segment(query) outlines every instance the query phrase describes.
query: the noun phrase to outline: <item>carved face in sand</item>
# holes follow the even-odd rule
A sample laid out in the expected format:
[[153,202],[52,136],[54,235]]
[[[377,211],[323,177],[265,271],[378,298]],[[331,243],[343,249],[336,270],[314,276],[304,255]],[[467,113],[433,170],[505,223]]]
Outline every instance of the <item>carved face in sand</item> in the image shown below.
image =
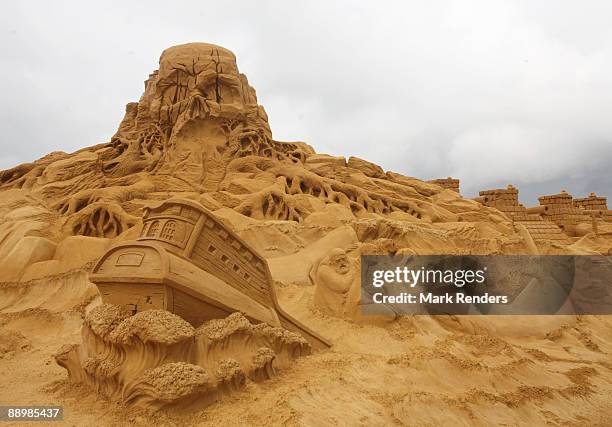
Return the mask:
[[333,267],[338,275],[343,275],[348,274],[350,270],[350,262],[344,250],[340,249],[333,249],[331,253],[328,257],[328,261],[327,264]]
[[235,57],[229,50],[213,45],[201,43],[195,43],[171,48],[163,52],[160,60],[159,79],[156,86],[163,99],[163,104],[171,104],[191,95],[198,94],[215,103],[232,103],[235,97],[240,95],[240,82]]
[[254,111],[258,117],[257,99],[245,76],[239,73],[234,55],[231,51],[214,45],[202,43],[193,43],[169,48],[161,54],[159,71],[150,77],[141,104],[149,106],[149,116],[163,125],[173,125],[180,121],[188,121],[194,118],[221,117],[228,119],[243,119]]
[[354,259],[348,256],[344,249],[337,248],[330,251],[314,270],[311,276],[316,286],[314,298],[314,303],[323,311],[333,316],[374,323],[379,322],[386,323],[395,319],[396,315],[392,309],[382,315],[369,315],[363,318],[360,299],[361,289],[359,282],[359,259]]
[[332,291],[338,293],[346,293],[350,288],[355,276],[355,270],[351,261],[344,250],[339,248],[335,248],[322,260],[316,270],[315,279],[316,286],[323,286]]

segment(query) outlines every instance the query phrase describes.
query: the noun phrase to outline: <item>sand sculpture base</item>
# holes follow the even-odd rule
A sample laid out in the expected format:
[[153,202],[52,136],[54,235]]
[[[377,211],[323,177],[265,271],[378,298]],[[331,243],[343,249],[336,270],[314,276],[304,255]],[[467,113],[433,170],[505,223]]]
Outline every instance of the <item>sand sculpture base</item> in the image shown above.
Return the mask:
[[131,315],[119,306],[104,303],[87,313],[82,330],[82,343],[78,345],[64,345],[55,355],[56,362],[67,370],[71,381],[85,384],[109,399],[156,410],[171,407],[207,406],[226,394],[244,388],[247,381],[264,381],[274,376],[277,367],[286,367],[296,358],[311,353],[311,347],[301,336],[283,329],[262,324],[252,325],[241,313],[234,313],[226,318],[209,321],[196,329],[178,316],[163,310],[150,310]]

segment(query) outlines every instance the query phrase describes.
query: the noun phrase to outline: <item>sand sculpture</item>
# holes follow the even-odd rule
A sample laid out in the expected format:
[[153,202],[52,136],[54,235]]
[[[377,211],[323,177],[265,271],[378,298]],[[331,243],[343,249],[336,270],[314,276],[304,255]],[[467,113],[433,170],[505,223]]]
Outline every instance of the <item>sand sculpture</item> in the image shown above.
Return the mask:
[[597,196],[594,192],[591,192],[589,196],[584,198],[573,199],[573,206],[586,211],[585,213],[592,216],[597,223],[604,221],[605,222],[612,222],[612,210],[608,209],[606,197]]
[[209,320],[196,329],[180,317],[165,310],[147,310],[133,314],[117,305],[101,304],[87,314],[82,332],[83,344],[62,346],[55,355],[57,362],[67,370],[72,381],[87,384],[105,397],[134,405],[157,409],[172,407],[181,408],[191,405],[209,405],[221,396],[245,388],[247,378],[257,382],[274,377],[276,366],[284,366],[295,358],[310,353],[310,346],[300,335],[264,324],[252,325],[239,311],[223,319]]
[[[596,396],[609,394],[610,320],[602,317],[492,318],[404,318],[391,313],[385,319],[361,318],[358,279],[360,254],[608,254],[612,249],[612,215],[598,195],[574,200],[564,193],[542,199],[540,207],[521,207],[515,187],[485,192],[476,201],[461,196],[456,178],[427,181],[386,170],[364,159],[319,154],[307,143],[275,141],[265,111],[230,50],[210,44],[193,43],[165,49],[138,102],[128,104],[122,122],[110,141],[71,153],[53,152],[41,159],[0,172],[0,337],[7,337],[0,349],[0,360],[13,397],[63,402],[74,424],[131,423],[131,406],[153,409],[190,406],[197,414],[180,422],[197,423],[204,417],[197,407],[206,406],[206,419],[213,424],[246,417],[253,424],[311,423],[382,424],[408,421],[425,424],[475,422],[572,424],[588,415],[605,414],[606,404]],[[96,390],[111,400],[125,403],[126,412],[109,411],[85,390]],[[56,386],[57,395],[47,385],[67,375],[45,365],[53,351],[71,379]],[[275,381],[259,389],[256,383],[275,375]],[[321,349],[323,335],[333,344],[332,350]],[[71,399],[72,383],[86,384]],[[9,404],[9,396],[0,394],[0,404]],[[439,408],[447,408],[451,419],[440,413]]]
[[573,198],[573,206],[578,208],[582,208],[586,210],[606,211],[608,210],[606,197],[597,196],[595,192],[591,192],[588,197],[582,198]]
[[590,232],[598,235],[599,223],[610,222],[605,198],[597,197],[593,192],[588,198],[574,199],[565,190],[558,194],[539,197],[540,206],[529,208],[525,208],[518,200],[518,189],[510,185],[505,189],[483,190],[475,200],[487,206],[494,207],[505,213],[516,224],[526,228],[532,239],[537,242],[542,242],[546,241],[564,244],[570,244],[572,237],[582,237]]
[[571,236],[575,236],[578,234],[577,225],[581,223],[590,223],[591,217],[572,205],[572,196],[564,190],[561,193],[553,195],[539,197],[540,206],[543,207],[542,214],[546,218],[555,223],[567,233]]
[[459,179],[455,179],[451,177],[447,177],[447,178],[436,179],[428,181],[428,182],[439,185],[440,186],[446,189],[449,189],[457,192],[458,194],[460,191],[460,181]]
[[333,315],[340,316],[344,316],[351,301],[348,300],[350,290],[353,286],[358,274],[357,270],[344,250],[340,248],[335,248],[314,266],[311,272],[312,279],[315,284],[314,303],[323,310]]
[[235,233],[199,204],[189,200],[171,199],[158,205],[145,208],[142,231],[138,240],[120,243],[103,255],[93,269],[90,280],[98,286],[103,301],[122,306],[133,313],[153,309],[162,309],[175,313],[196,327],[209,320],[225,317],[236,312],[243,312],[250,320],[293,330],[308,339],[314,348],[325,348],[330,345],[326,340],[292,318],[279,306],[266,261]]
[[[516,226],[519,233],[524,230],[523,236],[526,241],[530,238],[535,242],[552,242],[564,244],[570,244],[569,238],[557,224],[550,221],[545,221],[540,214],[541,209],[528,209],[519,203],[518,194],[518,189],[512,185],[508,185],[507,189],[498,189],[479,191],[479,197],[475,199],[487,206],[495,207],[509,216]],[[537,249],[531,248],[530,253],[537,253]]]
[[362,324],[385,324],[397,320],[398,314],[390,307],[379,307],[375,315],[367,313],[367,305],[372,304],[371,295],[362,295],[360,278],[361,272],[360,255],[365,254],[381,254],[381,248],[366,244],[349,245],[346,252],[343,248],[333,248],[313,265],[309,275],[311,282],[315,287],[313,301],[317,308],[331,316],[349,320]]

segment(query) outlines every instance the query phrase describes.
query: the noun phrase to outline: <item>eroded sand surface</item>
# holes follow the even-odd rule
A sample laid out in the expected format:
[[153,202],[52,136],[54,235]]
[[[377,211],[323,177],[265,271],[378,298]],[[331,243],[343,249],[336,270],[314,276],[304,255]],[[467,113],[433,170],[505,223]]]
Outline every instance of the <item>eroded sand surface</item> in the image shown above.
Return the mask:
[[404,319],[389,327],[361,326],[325,317],[306,303],[312,296],[302,288],[292,286],[282,289],[283,302],[319,330],[326,331],[334,343],[333,349],[298,359],[291,367],[266,382],[248,382],[245,388],[204,409],[190,411],[172,410],[152,415],[146,408],[128,406],[99,397],[88,388],[70,383],[64,370],[52,359],[59,343],[80,343],[80,313],[70,310],[52,311],[37,309],[2,315],[3,352],[0,364],[0,374],[7,380],[0,399],[1,404],[61,404],[65,407],[66,421],[78,425],[125,425],[132,423],[147,425],[154,421],[170,425],[240,425],[246,422],[254,424],[325,425],[384,425],[391,424],[438,425],[442,423],[473,425],[505,424],[556,425],[606,425],[611,414],[612,378],[610,319],[605,317],[546,319],[528,319],[530,327],[541,325],[539,336],[525,337],[511,332],[516,319],[488,319],[479,323],[509,331],[509,336],[487,331],[471,332],[467,319],[445,326],[431,318]]
[[[65,420],[72,425],[425,425],[609,425],[612,418],[612,316],[400,317],[393,321],[359,317],[354,276],[360,254],[608,254],[612,247],[612,227],[609,211],[599,208],[597,216],[567,211],[563,231],[543,213],[526,213],[513,204],[497,204],[466,199],[451,187],[389,172],[365,160],[321,155],[303,142],[285,143],[273,140],[267,118],[245,76],[239,73],[232,52],[212,45],[192,44],[165,50],[158,70],[149,77],[141,101],[127,105],[125,117],[112,141],[71,154],[52,153],[42,159],[0,173],[0,405],[64,405]],[[196,329],[175,316],[153,314],[121,315],[104,308],[96,286],[87,279],[94,264],[113,244],[138,238],[142,230],[142,207],[173,197],[185,198],[203,205],[268,261],[280,305],[294,317],[332,342],[331,349],[311,352],[306,343],[282,329],[261,329],[236,316]],[[129,363],[111,364],[124,350],[132,355]],[[86,348],[89,354],[70,356],[70,349]],[[71,367],[72,380],[57,360]],[[568,200],[563,194],[548,200]]]

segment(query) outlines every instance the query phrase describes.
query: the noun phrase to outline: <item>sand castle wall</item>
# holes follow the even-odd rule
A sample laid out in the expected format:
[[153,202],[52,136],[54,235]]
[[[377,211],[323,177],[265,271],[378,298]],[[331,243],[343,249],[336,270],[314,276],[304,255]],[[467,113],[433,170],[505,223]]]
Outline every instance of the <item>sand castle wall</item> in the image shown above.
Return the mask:
[[518,189],[510,185],[505,189],[482,190],[475,200],[487,206],[496,208],[510,217],[513,221],[524,225],[531,236],[537,241],[547,240],[563,244],[571,243],[570,237],[580,237],[589,232],[598,232],[598,224],[602,222],[608,222],[612,220],[612,211],[607,210],[606,197],[599,197],[592,192],[589,197],[574,199],[566,191],[556,194],[538,197],[539,207],[526,208],[518,202]]
[[602,210],[606,211],[608,210],[606,197],[597,196],[593,191],[588,197],[582,198],[577,198],[573,199],[573,206],[578,208],[582,208],[586,210]]
[[451,177],[446,177],[448,178],[443,178],[431,180],[427,181],[427,182],[439,185],[444,188],[452,190],[458,192],[456,193],[460,193],[460,181],[459,179],[455,179]]
[[583,222],[587,223],[591,221],[591,217],[582,210],[575,207],[572,202],[572,196],[563,190],[561,193],[547,196],[542,196],[538,198],[540,205],[545,207],[543,214],[544,217],[554,222],[562,228],[570,230],[573,226]]
[[570,240],[557,223],[548,218],[542,216],[546,208],[533,208],[527,209],[520,203],[518,199],[519,189],[509,184],[506,189],[500,189],[484,190],[479,192],[479,196],[476,200],[487,206],[496,208],[508,215],[515,223],[520,224],[525,228],[533,240],[537,242],[550,241],[564,244],[568,244]]

